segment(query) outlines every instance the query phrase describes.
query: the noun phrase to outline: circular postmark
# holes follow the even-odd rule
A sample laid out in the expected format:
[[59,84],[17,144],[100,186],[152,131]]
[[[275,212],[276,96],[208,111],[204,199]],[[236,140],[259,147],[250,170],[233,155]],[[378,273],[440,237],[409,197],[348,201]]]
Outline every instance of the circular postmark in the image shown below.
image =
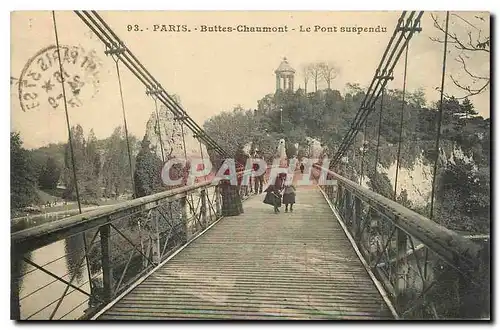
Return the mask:
[[[54,109],[59,109],[64,108],[64,102],[62,84],[63,80],[68,107],[79,107],[83,105],[83,100],[93,97],[97,91],[99,69],[101,65],[100,61],[95,54],[95,51],[87,52],[82,48],[77,46],[60,46],[58,51],[57,46],[51,45],[39,51],[27,62],[20,75],[18,90],[19,94],[19,100],[23,111],[39,109],[47,105]],[[62,71],[62,75],[59,62],[59,52],[61,57]]]

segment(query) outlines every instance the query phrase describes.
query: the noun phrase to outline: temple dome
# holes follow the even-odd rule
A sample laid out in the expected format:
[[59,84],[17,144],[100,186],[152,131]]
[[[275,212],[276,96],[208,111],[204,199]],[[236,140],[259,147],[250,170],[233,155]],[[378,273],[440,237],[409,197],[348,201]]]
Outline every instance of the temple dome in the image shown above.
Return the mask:
[[283,60],[279,66],[275,71],[275,73],[283,73],[287,72],[291,73],[295,73],[295,71],[288,62],[286,57],[284,57]]

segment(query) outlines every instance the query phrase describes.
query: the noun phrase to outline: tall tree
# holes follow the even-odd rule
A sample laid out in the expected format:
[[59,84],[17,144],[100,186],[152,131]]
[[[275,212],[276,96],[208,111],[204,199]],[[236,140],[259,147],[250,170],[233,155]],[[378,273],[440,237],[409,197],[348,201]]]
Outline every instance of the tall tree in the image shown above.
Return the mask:
[[318,64],[318,68],[321,76],[325,81],[327,83],[327,87],[330,91],[331,87],[331,83],[338,75],[340,71],[340,69],[332,62],[322,62]]
[[[64,179],[66,183],[66,190],[64,194],[65,198],[76,199],[76,184],[78,184],[81,201],[93,201],[100,196],[100,167],[101,169],[100,154],[98,148],[98,142],[92,129],[86,141],[83,129],[79,124],[71,128],[73,152],[75,165],[73,165],[70,146],[68,141],[65,148],[65,160]],[[76,174],[76,178],[77,182],[74,182],[74,175],[73,170]]]
[[310,75],[311,73],[311,78],[313,79],[315,88],[315,92],[319,91],[318,90],[318,84],[322,76],[321,73],[322,72],[320,63],[313,63],[309,65]]
[[461,115],[467,119],[477,116],[478,114],[469,98],[465,98],[462,102],[461,107],[462,110]]
[[105,195],[108,197],[112,195],[118,196],[124,193],[126,189],[132,187],[129,164],[127,143],[125,139],[124,132],[121,127],[116,127],[111,136],[106,141],[103,159],[102,177],[105,190]]
[[94,133],[93,129],[91,129],[88,136],[87,141],[84,152],[85,158],[85,165],[83,169],[84,188],[83,192],[83,196],[94,199],[100,196],[100,182],[99,177],[101,169],[101,165],[100,154],[98,147],[97,139]]
[[243,149],[248,143],[253,141],[256,136],[262,133],[254,115],[253,111],[244,111],[237,107],[231,112],[224,112],[211,118],[205,122],[204,127],[208,135],[212,137],[219,145],[231,155],[242,154]]
[[304,84],[304,89],[306,95],[307,93],[307,89],[308,83],[312,75],[311,66],[308,64],[304,65],[302,65],[301,69],[301,73],[303,78]]
[[39,183],[41,188],[46,189],[56,189],[61,173],[61,169],[53,157],[48,157],[45,164],[42,169],[39,176]]
[[141,145],[141,149],[137,155],[134,175],[135,189],[135,198],[146,196],[160,191],[163,187],[161,179],[162,161],[150,148],[150,142],[145,135]]
[[10,146],[11,168],[10,180],[11,188],[11,208],[14,209],[23,207],[35,202],[37,198],[36,189],[36,181],[35,172],[31,164],[30,157],[28,151],[22,147],[23,142],[18,132],[11,132],[10,137]]
[[[65,198],[74,199],[76,198],[76,186],[78,183],[79,192],[81,192],[81,183],[83,183],[83,169],[85,165],[85,141],[83,129],[80,124],[71,128],[71,133],[72,139],[65,145],[65,157],[64,180],[66,184],[66,189],[64,195]],[[73,156],[72,157],[70,142],[72,143]],[[76,175],[76,183],[74,179]],[[74,160],[74,166],[72,165]]]

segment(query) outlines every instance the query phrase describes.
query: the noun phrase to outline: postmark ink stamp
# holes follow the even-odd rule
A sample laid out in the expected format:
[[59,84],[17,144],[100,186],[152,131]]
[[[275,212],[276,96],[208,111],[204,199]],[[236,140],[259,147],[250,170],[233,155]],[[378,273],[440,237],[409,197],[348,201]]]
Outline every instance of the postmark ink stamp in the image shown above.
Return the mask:
[[18,88],[19,98],[21,109],[25,112],[29,110],[37,110],[48,106],[53,109],[57,110],[64,107],[63,93],[61,84],[64,79],[66,95],[68,106],[73,108],[82,106],[84,100],[92,98],[98,92],[100,61],[94,51],[86,52],[82,47],[74,46],[60,46],[60,53],[62,61],[62,74],[59,66],[57,46],[51,45],[39,51],[27,62],[20,75]]

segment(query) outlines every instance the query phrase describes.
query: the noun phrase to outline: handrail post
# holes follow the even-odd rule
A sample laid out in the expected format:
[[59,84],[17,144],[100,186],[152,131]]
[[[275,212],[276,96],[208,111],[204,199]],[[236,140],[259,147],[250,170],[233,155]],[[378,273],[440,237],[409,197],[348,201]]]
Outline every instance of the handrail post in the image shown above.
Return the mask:
[[341,186],[340,182],[338,182],[337,187],[337,196],[335,202],[335,206],[336,204],[337,210],[341,211],[340,210],[340,204],[342,196],[343,190],[342,186]]
[[[329,192],[329,196],[330,200],[334,200],[336,195],[337,185],[328,185]],[[327,179],[330,180],[332,179],[332,176],[329,174],[328,173]]]
[[221,216],[221,212],[220,197],[220,190],[219,185],[216,185],[215,188],[215,198],[216,216],[217,218]]
[[201,212],[201,221],[203,229],[207,227],[207,207],[206,190],[204,189],[202,189],[200,193],[201,203],[200,214]]
[[186,196],[182,197],[180,201],[182,212],[182,217],[181,219],[183,232],[182,241],[183,245],[188,239],[189,234],[188,233],[188,226],[187,221],[188,223],[187,206],[187,194],[186,192]]
[[112,297],[112,268],[110,254],[110,224],[105,224],[99,228],[100,239],[101,247],[101,261],[103,273],[103,281],[104,301],[109,302]]
[[359,197],[355,196],[354,197],[354,212],[352,218],[352,232],[355,239],[358,240],[360,239],[359,235],[360,233],[362,209],[361,206],[361,201]]
[[[405,276],[407,263],[406,259],[407,243],[407,234],[401,229],[397,228],[395,233],[396,243],[396,254],[395,275],[395,279],[394,286],[396,294],[396,303],[398,306],[398,308],[402,308],[401,304],[403,303],[402,295],[406,289],[406,279],[400,276]],[[422,281],[426,281],[423,278]]]
[[156,250],[156,260],[153,259],[154,262],[155,260],[158,265],[160,263],[162,258],[161,253],[162,252],[160,246],[161,246],[160,241],[160,237],[159,220],[160,216],[158,210],[154,210],[157,211],[152,214],[154,214],[155,222],[155,232],[156,230],[155,237],[155,247],[153,250],[157,249]]
[[[328,185],[327,188],[328,186],[328,191],[329,191],[328,195],[330,200],[333,200],[335,196],[336,190],[334,185]],[[329,180],[331,180],[331,176],[329,174],[328,179]]]
[[10,287],[11,292],[10,297],[11,295],[10,304],[10,320],[20,320],[20,306],[19,295],[20,287],[19,283],[21,271],[22,255],[15,253],[13,245],[11,248],[11,289]]
[[351,193],[350,191],[346,189],[345,194],[344,208],[345,210],[345,218],[346,224],[349,224],[352,220],[353,211],[352,204],[352,198]]
[[[330,196],[330,187],[327,185],[321,185],[319,181],[319,178],[317,181],[317,185],[325,192],[329,200]],[[329,179],[329,175],[327,173],[326,178],[327,181]]]

